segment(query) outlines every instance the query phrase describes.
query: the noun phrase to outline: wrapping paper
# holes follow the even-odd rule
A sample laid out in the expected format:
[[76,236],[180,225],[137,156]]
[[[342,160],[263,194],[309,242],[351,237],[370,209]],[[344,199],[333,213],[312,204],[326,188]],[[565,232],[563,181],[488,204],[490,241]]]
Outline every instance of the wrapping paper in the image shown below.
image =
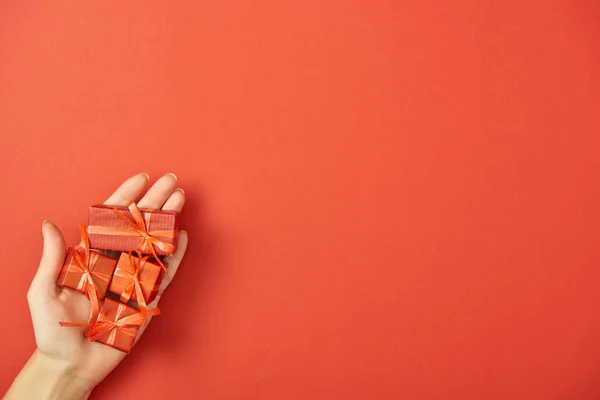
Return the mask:
[[117,263],[113,278],[109,287],[109,291],[120,296],[121,302],[126,303],[131,300],[138,303],[142,309],[146,304],[151,302],[155,299],[163,275],[163,271],[160,265],[152,260],[149,256],[143,256],[138,253],[122,253]]
[[90,244],[93,249],[112,250],[124,252],[137,251],[147,254],[153,254],[158,261],[158,256],[173,254],[176,248],[179,220],[179,213],[170,211],[143,209],[139,210],[134,202],[127,207],[117,207],[102,205],[95,205],[90,207],[89,212],[88,231]]

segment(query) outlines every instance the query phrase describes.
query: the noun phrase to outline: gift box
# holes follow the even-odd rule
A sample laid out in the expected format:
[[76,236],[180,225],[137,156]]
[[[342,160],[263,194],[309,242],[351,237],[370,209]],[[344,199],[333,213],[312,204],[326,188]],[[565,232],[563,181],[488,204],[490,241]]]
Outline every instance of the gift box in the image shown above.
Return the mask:
[[[140,327],[146,324],[148,315],[155,315],[159,312],[156,308],[154,312],[148,313],[139,311],[132,307],[106,297],[96,320],[85,333],[90,341],[97,341],[121,351],[128,353],[133,346]],[[77,324],[69,324],[72,326],[77,326]],[[65,323],[64,326],[70,326]]]
[[[157,295],[158,289],[162,279],[163,273],[162,267],[148,256],[143,256],[140,254],[122,253],[117,263],[112,280],[109,287],[109,291],[120,296],[120,300],[125,303],[131,300],[138,303],[143,306],[153,301]],[[141,294],[141,300],[138,298]]]
[[131,203],[128,207],[118,207],[102,205],[91,206],[89,210],[88,232],[91,247],[95,249],[108,250],[114,250],[124,252],[128,252],[136,250],[146,254],[152,254],[156,257],[163,255],[169,255],[174,253],[177,240],[179,221],[179,212],[146,209],[139,209],[135,203]]
[[63,266],[57,280],[57,285],[70,288],[93,297],[100,299],[104,297],[114,272],[117,262],[118,261],[100,253],[90,250],[90,245],[86,227],[83,225],[79,225],[81,240],[80,244],[69,249]]
[[97,317],[100,309],[100,301],[105,295],[117,263],[117,260],[91,250],[90,247],[87,233],[87,229],[84,225],[80,225],[81,240],[80,244],[68,249],[65,262],[57,279],[57,285],[70,288],[80,292],[86,294],[90,301],[91,305],[91,314],[90,321],[94,321]]
[[66,260],[57,280],[57,285],[69,288],[88,295],[87,287],[91,284],[97,291],[97,298],[103,298],[105,295],[110,283],[117,264],[117,260],[94,251],[88,250],[81,246],[76,246],[68,250]]

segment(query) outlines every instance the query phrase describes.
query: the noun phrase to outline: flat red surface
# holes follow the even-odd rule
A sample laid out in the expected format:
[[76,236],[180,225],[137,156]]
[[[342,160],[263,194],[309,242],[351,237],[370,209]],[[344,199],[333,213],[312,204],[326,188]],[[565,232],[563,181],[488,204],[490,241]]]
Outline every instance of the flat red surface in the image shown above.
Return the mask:
[[6,389],[35,346],[24,295],[40,259],[42,219],[58,222],[71,242],[77,241],[77,224],[86,221],[88,205],[102,201],[120,181],[137,172],[175,172],[189,199],[181,221],[191,238],[189,254],[162,304],[162,312],[132,354],[95,392],[93,399],[129,399],[134,390],[140,399],[594,399],[600,398],[600,5],[597,1],[406,1],[402,0],[218,1],[172,1],[68,2],[0,1],[0,254],[2,274],[0,281],[0,393]]

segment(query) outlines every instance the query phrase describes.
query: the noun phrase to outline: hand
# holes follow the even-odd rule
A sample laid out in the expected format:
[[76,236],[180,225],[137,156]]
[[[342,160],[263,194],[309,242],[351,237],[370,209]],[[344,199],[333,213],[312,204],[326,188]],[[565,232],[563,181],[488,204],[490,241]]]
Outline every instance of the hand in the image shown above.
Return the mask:
[[[42,227],[44,242],[43,253],[39,268],[32,282],[27,296],[34,328],[37,347],[36,351],[7,394],[7,398],[50,398],[73,399],[87,398],[92,389],[108,375],[122,360],[126,354],[103,344],[88,341],[83,334],[84,328],[63,327],[59,326],[59,321],[85,321],[89,319],[91,309],[89,300],[82,294],[69,289],[56,287],[56,280],[65,259],[66,247],[61,231],[53,224],[45,221]],[[140,208],[148,208],[179,211],[183,208],[185,197],[183,190],[176,188],[176,177],[171,173],[160,178],[147,192],[138,203]],[[148,184],[148,174],[139,174],[127,179],[103,204],[125,206],[139,198]],[[188,239],[186,231],[179,231],[177,252],[173,255],[165,258],[169,274],[173,278],[186,250]],[[149,306],[151,308],[157,305],[170,280],[166,277],[160,286],[157,297]],[[48,381],[45,386],[37,380],[42,377]],[[143,326],[140,330],[136,342],[147,327]],[[48,393],[44,386],[52,387],[53,393]]]

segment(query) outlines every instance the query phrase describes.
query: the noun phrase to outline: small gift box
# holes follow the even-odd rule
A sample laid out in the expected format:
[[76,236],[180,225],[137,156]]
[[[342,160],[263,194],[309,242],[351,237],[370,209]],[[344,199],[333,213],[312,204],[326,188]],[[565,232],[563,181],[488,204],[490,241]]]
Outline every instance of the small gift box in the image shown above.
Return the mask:
[[148,256],[142,256],[141,254],[122,253],[117,263],[112,280],[109,287],[109,291],[120,296],[120,300],[126,304],[129,300],[139,303],[142,307],[151,302],[155,299],[163,275],[163,271],[162,267]]
[[94,251],[90,250],[86,235],[86,230],[85,226],[80,226],[82,238],[81,244],[73,247],[68,250],[66,260],[57,280],[57,285],[70,288],[90,296],[90,291],[95,291],[99,299],[104,297],[108,288],[116,266],[117,260]]
[[179,212],[145,209],[139,209],[135,203],[131,203],[128,207],[117,207],[102,205],[95,205],[90,207],[89,212],[88,232],[91,247],[96,249],[126,252],[137,250],[146,254],[151,254],[157,257],[163,255],[169,255],[174,253],[177,240],[179,217]]
[[[86,325],[91,325],[86,332],[86,335],[90,341],[96,341],[104,344],[124,352],[129,352],[133,346],[140,327],[146,324],[147,317],[151,315],[155,315],[159,313],[158,309],[154,309],[149,312],[139,311],[132,307],[106,297],[99,313],[96,321]],[[82,326],[86,324],[62,324],[65,326]]]

